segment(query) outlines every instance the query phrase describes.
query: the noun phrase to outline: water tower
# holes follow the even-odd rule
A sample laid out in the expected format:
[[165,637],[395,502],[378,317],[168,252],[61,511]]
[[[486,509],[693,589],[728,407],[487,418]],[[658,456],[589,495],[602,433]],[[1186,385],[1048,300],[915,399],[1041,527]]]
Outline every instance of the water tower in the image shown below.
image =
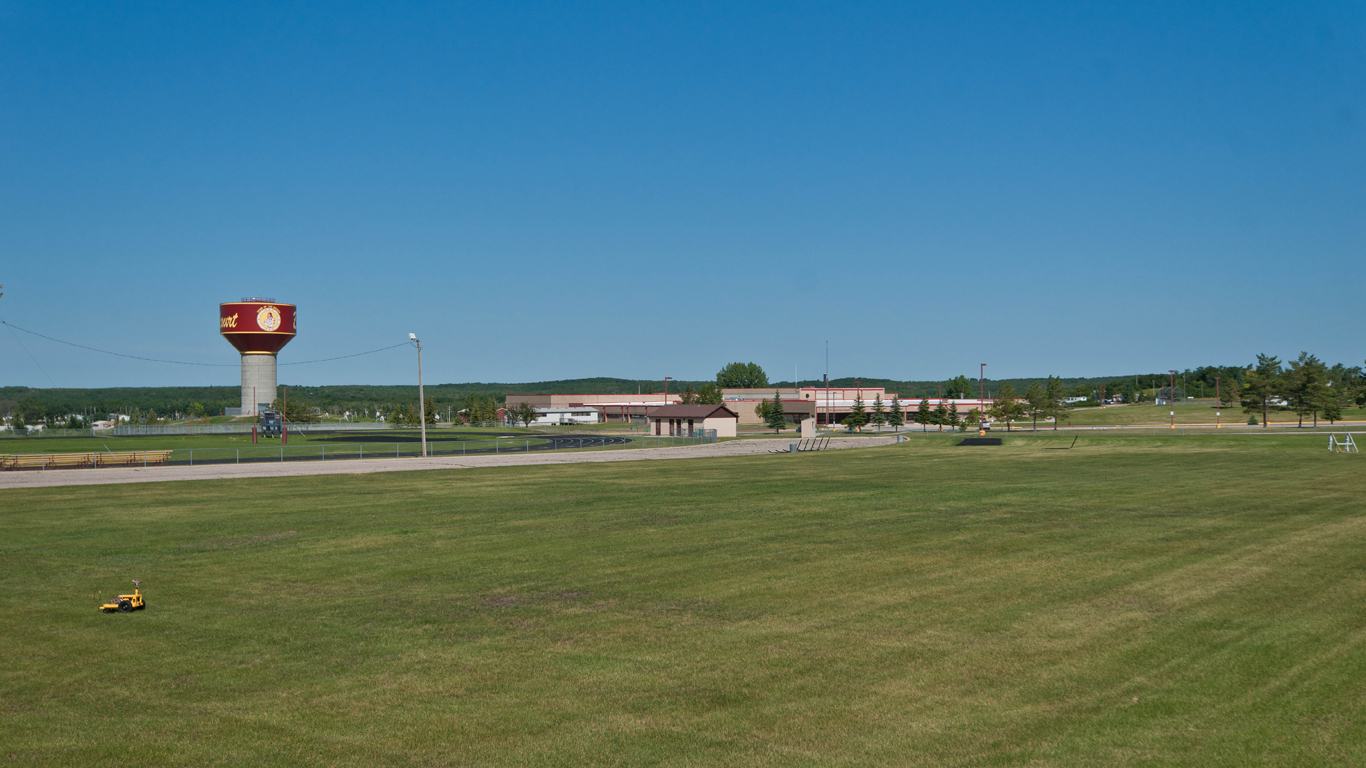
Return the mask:
[[277,376],[276,355],[297,333],[296,305],[279,303],[271,299],[249,297],[237,302],[220,304],[220,332],[241,354],[241,415],[254,417],[276,399]]

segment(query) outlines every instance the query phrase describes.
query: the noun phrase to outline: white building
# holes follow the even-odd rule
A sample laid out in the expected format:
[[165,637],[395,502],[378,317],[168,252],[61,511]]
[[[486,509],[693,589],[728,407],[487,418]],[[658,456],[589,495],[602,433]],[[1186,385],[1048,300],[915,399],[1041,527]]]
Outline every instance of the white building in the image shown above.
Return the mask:
[[558,406],[535,408],[538,416],[531,425],[556,425],[595,424],[601,422],[601,411],[596,407],[589,405],[579,406]]

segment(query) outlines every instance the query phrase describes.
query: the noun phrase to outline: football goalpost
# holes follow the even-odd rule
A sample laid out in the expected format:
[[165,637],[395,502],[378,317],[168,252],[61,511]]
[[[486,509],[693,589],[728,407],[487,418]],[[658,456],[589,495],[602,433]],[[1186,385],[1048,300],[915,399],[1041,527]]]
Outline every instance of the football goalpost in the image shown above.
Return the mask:
[[1351,433],[1345,433],[1343,438],[1339,440],[1336,434],[1330,434],[1330,439],[1328,449],[1330,452],[1351,453],[1360,453],[1352,437]]

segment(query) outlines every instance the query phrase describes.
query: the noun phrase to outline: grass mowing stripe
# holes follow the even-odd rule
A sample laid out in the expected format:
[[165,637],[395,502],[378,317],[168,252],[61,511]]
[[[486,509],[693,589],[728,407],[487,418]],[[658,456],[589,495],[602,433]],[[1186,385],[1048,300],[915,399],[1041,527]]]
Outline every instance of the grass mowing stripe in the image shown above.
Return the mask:
[[[8,728],[0,731],[0,754],[47,765],[678,764],[738,765],[1349,764],[1361,750],[1366,521],[1360,461],[1291,436],[1250,440],[1221,435],[1179,438],[1083,437],[1074,451],[1047,451],[1051,436],[1009,437],[1002,448],[957,448],[937,437],[876,449],[781,456],[5,491],[0,500],[7,535],[0,554],[0,643],[24,651],[0,656]],[[144,578],[149,610],[124,617],[96,613],[91,592],[125,589],[129,578]]]

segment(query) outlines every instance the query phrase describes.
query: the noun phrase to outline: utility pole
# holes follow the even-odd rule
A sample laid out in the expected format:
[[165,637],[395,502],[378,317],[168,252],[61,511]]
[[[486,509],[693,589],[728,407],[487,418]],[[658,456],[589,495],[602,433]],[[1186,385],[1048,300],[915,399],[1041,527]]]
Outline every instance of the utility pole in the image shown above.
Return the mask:
[[1175,400],[1174,381],[1176,371],[1169,369],[1170,378],[1169,401],[1169,407],[1170,419],[1169,428],[1174,429],[1174,410]]
[[422,378],[421,355],[421,347],[420,340],[415,333],[410,332],[409,335],[410,340],[415,343],[417,350],[418,373],[419,387],[419,407],[418,411],[421,428],[422,456],[426,458],[428,454],[425,427],[425,401]]
[[981,363],[979,373],[979,408],[984,408],[984,375],[985,363]]

